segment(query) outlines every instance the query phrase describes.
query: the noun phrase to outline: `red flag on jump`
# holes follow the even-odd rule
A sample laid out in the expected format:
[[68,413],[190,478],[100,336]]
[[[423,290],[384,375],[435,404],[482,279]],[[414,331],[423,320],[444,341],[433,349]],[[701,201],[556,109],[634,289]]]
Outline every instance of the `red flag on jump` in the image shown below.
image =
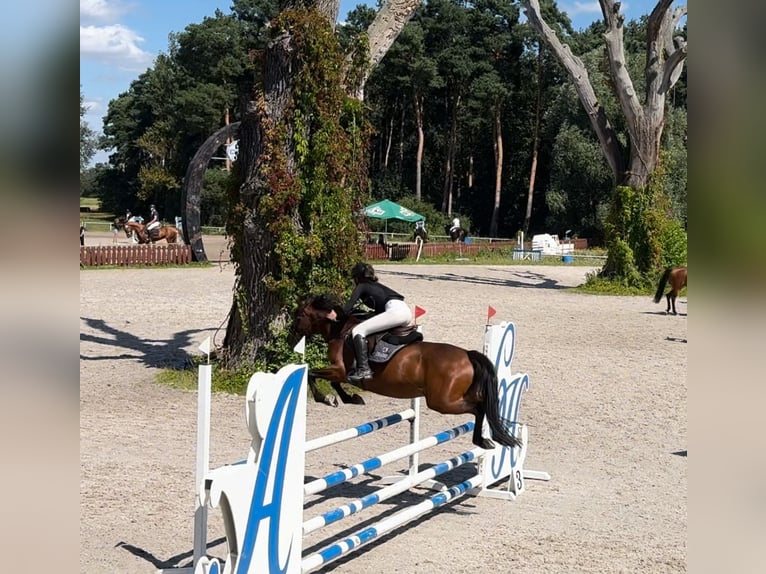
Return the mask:
[[415,305],[414,310],[414,318],[416,319],[426,313],[426,310],[422,308],[417,305]]
[[487,321],[489,324],[489,320],[496,314],[496,310],[490,305],[491,306],[488,306],[487,317]]

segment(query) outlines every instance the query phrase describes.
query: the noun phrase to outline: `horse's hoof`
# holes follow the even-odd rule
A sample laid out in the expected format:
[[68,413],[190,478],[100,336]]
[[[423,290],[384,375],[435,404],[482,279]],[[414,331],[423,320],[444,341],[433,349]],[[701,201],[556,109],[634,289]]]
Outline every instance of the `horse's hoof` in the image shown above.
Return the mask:
[[486,450],[492,450],[496,448],[496,447],[495,443],[491,440],[487,438],[483,438],[477,446],[481,446],[480,447],[485,449]]
[[326,395],[328,396],[325,396],[323,401],[326,405],[334,407],[338,407],[339,405],[337,397],[330,395]]
[[357,394],[353,394],[355,395],[351,395],[351,399],[350,400],[351,404],[360,405],[365,405],[366,403],[362,396]]

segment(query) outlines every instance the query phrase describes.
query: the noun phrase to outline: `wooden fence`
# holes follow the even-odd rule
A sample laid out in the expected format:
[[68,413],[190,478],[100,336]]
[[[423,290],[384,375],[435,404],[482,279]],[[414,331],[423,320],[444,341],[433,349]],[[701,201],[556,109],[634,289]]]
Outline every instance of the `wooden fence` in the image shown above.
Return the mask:
[[80,266],[100,266],[107,265],[112,266],[147,265],[187,264],[192,261],[191,246],[178,244],[162,245],[153,244],[135,245],[116,245],[84,246],[80,248]]

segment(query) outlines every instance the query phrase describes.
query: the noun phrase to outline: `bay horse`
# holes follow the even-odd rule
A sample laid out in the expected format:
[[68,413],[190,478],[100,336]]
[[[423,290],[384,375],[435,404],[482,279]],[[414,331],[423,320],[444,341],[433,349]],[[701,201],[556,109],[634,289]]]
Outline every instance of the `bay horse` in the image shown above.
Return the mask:
[[672,306],[672,314],[677,315],[675,303],[678,295],[682,288],[687,287],[687,267],[670,267],[666,268],[659,280],[657,290],[654,297],[654,302],[659,303],[662,297],[665,287],[669,282],[670,289],[665,296],[667,300],[667,306],[666,313],[670,313]]
[[[500,417],[497,375],[493,364],[482,352],[467,350],[447,343],[425,342],[421,340],[406,345],[399,350],[385,363],[370,362],[373,378],[358,384],[361,389],[392,398],[408,398],[425,397],[427,407],[442,414],[474,414],[475,422],[472,439],[474,444],[486,449],[494,448],[493,439],[504,446],[512,448],[521,446],[521,442],[508,427],[516,422],[504,420]],[[346,314],[337,298],[324,294],[307,298],[300,303],[295,313],[290,334],[296,339],[301,336],[320,335],[327,344],[328,367],[309,370],[309,382],[314,385],[316,377],[329,381],[344,403],[364,403],[363,399],[342,389],[341,383],[348,382],[347,373],[354,362],[355,356],[348,335],[353,327],[366,318],[354,313]],[[492,437],[482,436],[482,427],[485,419],[488,423]],[[334,309],[338,319],[332,321],[327,316]]]
[[465,243],[466,231],[462,227],[456,228],[449,226],[445,226],[446,233],[450,238],[453,243],[460,241],[459,242]]
[[164,239],[169,243],[177,243],[180,232],[174,225],[163,225],[158,229],[158,233],[153,236],[148,233],[144,225],[134,221],[126,221],[124,227],[126,236],[130,238],[135,231],[139,244],[154,243]]

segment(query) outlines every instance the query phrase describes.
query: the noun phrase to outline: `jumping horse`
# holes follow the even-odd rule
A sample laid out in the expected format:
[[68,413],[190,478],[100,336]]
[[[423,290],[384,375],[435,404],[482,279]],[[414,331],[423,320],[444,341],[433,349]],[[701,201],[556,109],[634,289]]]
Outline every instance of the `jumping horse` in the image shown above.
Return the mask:
[[159,228],[157,235],[152,235],[147,232],[144,225],[133,221],[128,221],[124,223],[124,228],[126,236],[130,238],[134,231],[140,244],[153,243],[164,239],[169,243],[176,243],[180,234],[179,230],[175,226],[169,225],[164,225]]
[[670,267],[666,268],[659,280],[657,290],[654,297],[654,302],[659,303],[662,297],[666,285],[670,284],[670,289],[665,296],[667,300],[667,306],[666,313],[670,313],[672,306],[672,314],[677,315],[675,303],[678,295],[682,288],[687,287],[687,267]]
[[[381,336],[370,336],[370,366],[373,372],[373,378],[357,385],[361,389],[392,398],[408,398],[425,397],[427,407],[442,414],[475,414],[473,444],[486,449],[494,448],[495,444],[492,439],[504,446],[513,448],[521,445],[521,441],[508,429],[513,422],[502,420],[499,410],[497,376],[492,362],[479,351],[463,349],[452,344],[421,341],[423,336],[410,326],[411,335],[407,336],[404,332],[392,333],[395,337],[382,337],[389,347],[397,347],[410,340],[382,362],[376,362],[376,354],[381,347],[374,348]],[[315,378],[321,378],[329,381],[344,403],[365,403],[358,395],[346,393],[340,384],[347,381],[347,373],[353,365],[355,357],[349,336],[351,329],[366,317],[355,313],[346,314],[337,298],[330,295],[316,295],[303,300],[296,310],[291,328],[293,337],[320,335],[327,344],[328,367],[309,370],[309,383],[315,385]],[[482,436],[482,426],[485,419],[488,423],[492,437]],[[326,317],[333,309],[338,317],[334,322]]]

